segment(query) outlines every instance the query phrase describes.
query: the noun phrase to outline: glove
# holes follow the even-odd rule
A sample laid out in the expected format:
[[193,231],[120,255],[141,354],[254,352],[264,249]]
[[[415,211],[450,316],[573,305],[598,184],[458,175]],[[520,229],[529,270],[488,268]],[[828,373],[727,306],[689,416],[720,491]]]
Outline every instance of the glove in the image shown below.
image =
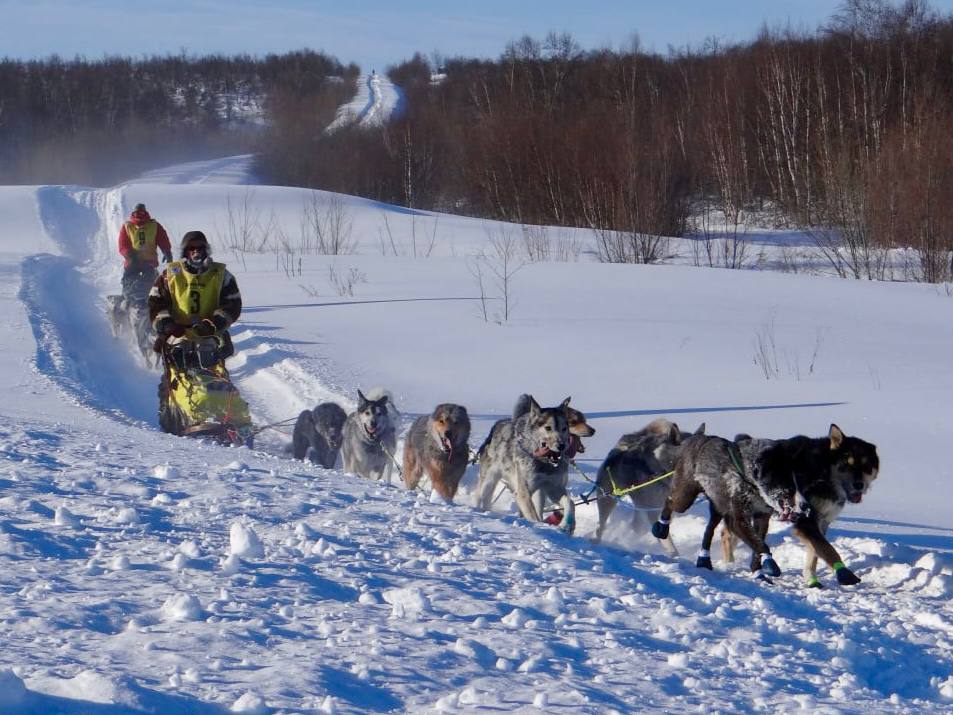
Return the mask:
[[164,263],[168,263],[172,262],[173,258],[172,253],[167,251],[163,253],[163,259],[162,259]]
[[217,331],[216,325],[209,319],[205,319],[192,327],[192,332],[199,337],[209,337],[215,334]]
[[161,336],[181,337],[184,333],[184,328],[178,324],[170,317],[164,317],[156,323],[156,332]]

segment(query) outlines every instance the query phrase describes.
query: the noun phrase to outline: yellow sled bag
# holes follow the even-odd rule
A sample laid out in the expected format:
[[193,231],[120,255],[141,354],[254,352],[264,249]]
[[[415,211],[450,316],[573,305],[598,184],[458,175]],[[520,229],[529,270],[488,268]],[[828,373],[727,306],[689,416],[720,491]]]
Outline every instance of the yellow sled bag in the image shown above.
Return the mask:
[[206,423],[212,423],[231,426],[239,429],[250,426],[251,420],[248,406],[223,370],[214,369],[208,370],[175,370],[170,398],[180,411],[185,427]]

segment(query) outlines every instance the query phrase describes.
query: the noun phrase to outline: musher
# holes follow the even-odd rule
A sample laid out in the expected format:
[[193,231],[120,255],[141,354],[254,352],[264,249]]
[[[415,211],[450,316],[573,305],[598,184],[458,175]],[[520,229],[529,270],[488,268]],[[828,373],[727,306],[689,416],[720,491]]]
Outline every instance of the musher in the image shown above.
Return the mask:
[[119,232],[118,243],[119,252],[124,259],[124,270],[122,278],[122,295],[130,300],[144,300],[156,278],[159,251],[161,250],[164,262],[172,262],[171,244],[165,228],[150,216],[144,204],[137,203],[128,220],[124,222]]

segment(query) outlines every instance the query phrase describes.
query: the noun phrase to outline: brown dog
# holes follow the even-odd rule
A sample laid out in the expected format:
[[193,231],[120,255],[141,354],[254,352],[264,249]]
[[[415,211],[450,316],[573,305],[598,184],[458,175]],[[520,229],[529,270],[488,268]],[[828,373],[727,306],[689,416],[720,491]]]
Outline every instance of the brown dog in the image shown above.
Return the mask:
[[595,429],[587,423],[585,415],[580,411],[568,406],[568,397],[565,406],[569,427],[570,439],[568,448],[566,452],[566,458],[571,459],[578,453],[584,453],[585,449],[581,439],[583,437],[590,437],[595,434]]
[[470,432],[470,421],[466,409],[460,405],[445,403],[437,406],[430,416],[420,416],[413,423],[406,437],[403,459],[403,478],[408,489],[415,489],[425,471],[432,485],[431,501],[437,501],[437,497],[445,503],[452,503],[469,459],[468,441]]

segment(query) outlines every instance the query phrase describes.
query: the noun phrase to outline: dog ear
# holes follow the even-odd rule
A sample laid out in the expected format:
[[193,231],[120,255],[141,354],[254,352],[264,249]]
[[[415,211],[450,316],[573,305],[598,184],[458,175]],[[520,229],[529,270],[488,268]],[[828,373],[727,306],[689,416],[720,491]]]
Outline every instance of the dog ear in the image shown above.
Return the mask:
[[702,422],[699,426],[694,433],[696,435],[705,435],[706,431],[706,423]]
[[539,417],[542,408],[540,406],[533,396],[529,395],[529,414],[534,418]]
[[845,436],[841,429],[837,425],[832,423],[829,430],[830,447],[831,451],[839,449],[844,440]]
[[681,434],[678,425],[672,422],[670,425],[668,437],[669,441],[673,444],[680,444],[681,440]]
[[382,406],[386,406],[389,400],[389,395],[385,394],[380,398],[376,401]]
[[357,390],[359,399],[357,410],[362,411],[366,406],[369,401],[367,399],[360,389]]
[[560,407],[565,408],[563,409],[567,408],[571,400],[571,396],[566,398],[565,398],[560,405]]

